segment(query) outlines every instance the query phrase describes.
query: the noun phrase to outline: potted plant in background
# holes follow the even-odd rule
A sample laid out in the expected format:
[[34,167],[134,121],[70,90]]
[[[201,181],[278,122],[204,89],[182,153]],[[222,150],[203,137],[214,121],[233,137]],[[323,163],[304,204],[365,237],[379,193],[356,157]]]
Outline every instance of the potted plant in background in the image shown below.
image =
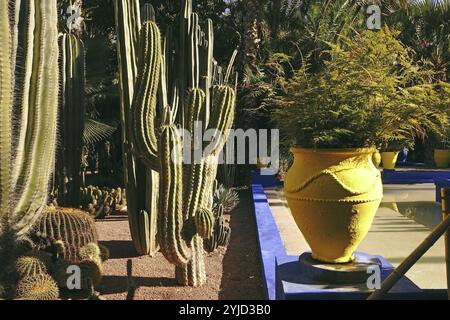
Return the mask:
[[398,159],[399,151],[391,150],[393,151],[384,151],[381,153],[381,157],[382,161],[383,169],[388,170],[394,170]]
[[442,139],[440,143],[439,142],[439,147],[434,150],[434,160],[437,168],[448,168],[450,164],[450,141],[447,139]]
[[405,148],[414,148],[414,140],[401,139],[403,140],[396,140],[386,141],[382,143],[381,151],[381,157],[383,169],[388,170],[393,170],[395,169],[400,152]]
[[[434,161],[437,168],[448,168],[450,164],[450,122],[448,121],[441,126],[437,126],[430,128],[430,131],[432,138],[431,140],[437,142],[434,152]],[[430,102],[434,109],[440,110],[446,114],[447,119],[450,119],[450,84],[441,81],[438,85],[439,90],[437,91],[438,95],[432,98]]]
[[408,50],[396,38],[396,34],[385,28],[378,32],[366,31],[344,39],[341,45],[330,44],[330,49],[325,54],[324,68],[316,73],[309,75],[309,67],[305,65],[289,80],[283,92],[274,101],[276,108],[272,115],[281,131],[282,140],[289,144],[294,155],[294,162],[285,179],[285,194],[295,220],[312,250],[313,259],[329,263],[346,263],[354,260],[354,252],[369,230],[383,195],[380,172],[373,163],[373,156],[384,141],[412,142],[416,136],[422,137],[429,127],[439,127],[446,119],[438,109],[431,108],[427,101],[438,100],[435,86],[429,83],[430,72],[412,60]]

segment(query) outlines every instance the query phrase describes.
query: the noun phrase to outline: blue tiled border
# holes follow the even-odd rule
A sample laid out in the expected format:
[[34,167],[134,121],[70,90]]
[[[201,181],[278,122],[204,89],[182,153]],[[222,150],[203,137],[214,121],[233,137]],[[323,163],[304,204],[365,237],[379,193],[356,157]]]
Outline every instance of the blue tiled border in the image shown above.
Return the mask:
[[434,183],[436,179],[450,179],[450,171],[405,171],[387,170],[382,171],[382,179],[384,184],[415,184],[430,183]]
[[276,257],[282,257],[287,255],[275,221],[272,214],[266,195],[264,191],[264,187],[260,184],[253,184],[252,189],[258,239],[259,247],[260,260],[262,264],[266,298],[270,300],[276,300],[276,276],[275,272],[276,266]]

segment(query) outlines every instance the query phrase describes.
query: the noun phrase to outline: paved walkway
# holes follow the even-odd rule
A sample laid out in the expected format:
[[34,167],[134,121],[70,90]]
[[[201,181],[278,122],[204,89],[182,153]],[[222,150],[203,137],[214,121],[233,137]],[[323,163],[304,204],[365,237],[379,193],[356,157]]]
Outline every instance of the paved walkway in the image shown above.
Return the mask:
[[[385,186],[383,202],[378,211],[371,229],[368,235],[358,250],[369,253],[382,255],[395,266],[402,262],[429,234],[431,228],[441,220],[439,207],[435,204],[435,189],[433,184],[423,184],[421,185],[389,185]],[[296,225],[285,200],[282,189],[265,189],[276,222],[288,255],[297,255],[310,249]],[[406,274],[420,287],[426,289],[441,289],[446,288],[446,281],[443,238]]]

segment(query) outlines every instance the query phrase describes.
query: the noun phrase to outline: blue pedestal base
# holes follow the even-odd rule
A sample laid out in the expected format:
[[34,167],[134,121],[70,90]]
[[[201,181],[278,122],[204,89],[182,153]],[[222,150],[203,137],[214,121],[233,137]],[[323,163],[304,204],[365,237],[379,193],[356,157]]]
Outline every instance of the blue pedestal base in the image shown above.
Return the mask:
[[[299,265],[299,257],[295,256],[288,256],[284,257],[277,257],[276,262],[276,300],[297,300],[312,299],[317,300],[366,299],[372,291],[368,289],[367,282],[356,284],[336,284],[320,282],[314,280],[306,273],[300,272]],[[404,276],[390,292],[390,297],[409,299],[421,293],[420,288],[415,285],[412,281]],[[381,262],[381,282],[395,269],[386,259],[381,256],[375,256],[359,253],[357,253],[367,259]],[[367,279],[372,275],[367,274]]]
[[312,258],[312,254],[308,252],[301,255],[299,259],[298,270],[302,275],[318,283],[327,284],[353,284],[366,283],[368,276],[368,269],[375,267],[382,268],[382,264],[378,257],[360,253],[355,253],[355,260],[352,262],[344,264],[333,264],[320,262]]

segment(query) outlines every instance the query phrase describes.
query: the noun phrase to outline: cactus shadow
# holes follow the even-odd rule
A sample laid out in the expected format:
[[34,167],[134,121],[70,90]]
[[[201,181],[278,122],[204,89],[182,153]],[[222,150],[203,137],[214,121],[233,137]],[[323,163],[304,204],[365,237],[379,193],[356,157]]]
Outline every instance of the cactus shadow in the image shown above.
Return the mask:
[[128,221],[128,216],[120,213],[114,213],[104,219],[98,219],[97,218],[96,223],[102,223],[117,222]]
[[[97,289],[102,295],[115,294],[126,293],[128,289],[127,280],[127,276],[103,276],[102,281],[100,285]],[[148,277],[133,277],[137,288],[152,287],[176,287],[178,286],[174,278],[156,277],[152,278]]]
[[219,295],[219,300],[260,300],[264,299],[263,283],[260,263],[258,255],[258,247],[256,229],[256,223],[253,212],[252,196],[249,190],[239,192],[240,202],[239,206],[230,215],[231,238],[223,260],[223,272]]
[[134,258],[139,257],[139,255],[136,250],[134,246],[132,241],[122,240],[113,240],[109,241],[100,241],[98,242],[108,248],[110,255],[109,259],[119,259]]

